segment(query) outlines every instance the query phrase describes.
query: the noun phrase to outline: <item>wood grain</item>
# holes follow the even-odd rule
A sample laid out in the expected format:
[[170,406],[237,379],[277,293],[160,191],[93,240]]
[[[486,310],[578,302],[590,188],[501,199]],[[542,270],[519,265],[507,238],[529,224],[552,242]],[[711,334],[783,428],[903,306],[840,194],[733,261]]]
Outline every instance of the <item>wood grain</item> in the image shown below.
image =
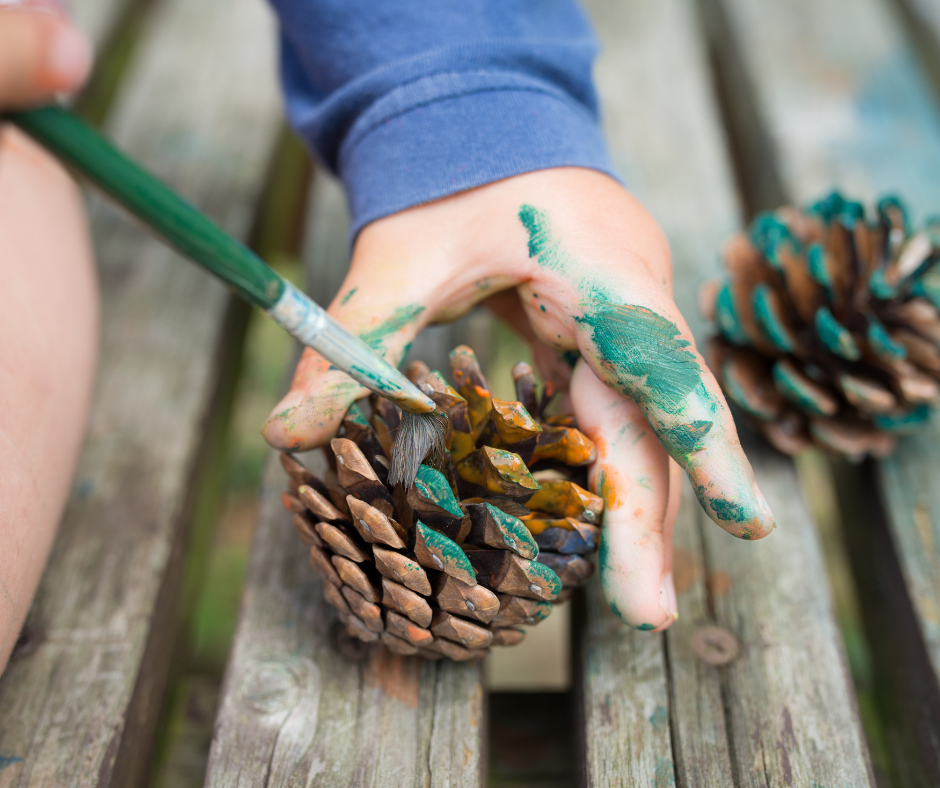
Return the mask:
[[[97,204],[93,213],[103,295],[102,353],[94,407],[72,497],[29,620],[39,635],[37,650],[12,662],[0,682],[0,753],[15,760],[0,772],[0,785],[135,785],[146,774],[152,734],[166,678],[176,618],[175,603],[185,542],[190,492],[206,421],[215,396],[219,369],[229,352],[224,331],[229,299],[224,289],[144,235],[113,209]],[[236,234],[247,234],[278,128],[273,39],[268,12],[252,0],[171,1],[157,12],[118,97],[106,132],[123,148],[143,161]]]
[[[938,18],[935,3],[907,0],[899,5],[878,0],[836,0],[775,3],[723,0],[719,45],[725,70],[742,69],[751,75],[752,95],[738,98],[750,101],[759,132],[779,152],[775,164],[782,197],[800,201],[811,200],[836,185],[854,198],[869,201],[886,192],[898,193],[910,207],[917,222],[940,207],[940,185],[934,175],[940,167],[940,108],[922,63],[932,64],[936,84]],[[844,509],[862,515],[844,522],[863,598],[874,603],[863,606],[870,638],[889,684],[880,695],[902,709],[894,762],[913,762],[915,747],[932,784],[940,780],[940,748],[935,737],[940,725],[940,550],[940,493],[935,482],[940,464],[940,427],[935,417],[926,428],[900,442],[898,451],[865,480],[847,469],[840,470]],[[853,498],[872,481],[882,491],[888,539],[881,538],[882,518],[876,502],[860,511]],[[930,662],[928,670],[910,663],[923,653]],[[901,646],[903,661],[887,645],[896,640]],[[873,557],[860,548],[864,544],[881,547]],[[909,32],[929,57],[921,61]],[[914,629],[905,625],[911,612],[919,624]],[[932,681],[911,681],[911,677],[932,674]],[[914,23],[908,31],[903,20]]]
[[[778,518],[778,531],[759,543],[743,543],[728,536],[706,519],[686,489],[676,528],[675,576],[681,616],[664,637],[624,631],[607,611],[595,584],[590,585],[587,628],[581,650],[586,785],[707,785],[872,785],[868,761],[822,567],[820,547],[790,464],[762,444],[748,446],[748,454]],[[684,1],[608,3],[588,2],[605,49],[596,70],[605,126],[615,162],[629,186],[667,231],[673,253],[676,300],[700,341],[708,336],[695,301],[698,284],[715,274],[718,246],[741,222],[733,175],[708,74],[707,56],[693,5]],[[740,656],[725,667],[711,666],[697,655],[693,643],[701,627],[718,625],[740,642]],[[802,649],[814,658],[811,664],[793,652]],[[641,663],[646,668],[640,681],[634,675]]]
[[[261,511],[248,571],[243,607],[226,678],[209,763],[207,785],[217,787],[334,785],[475,787],[481,785],[483,770],[484,703],[480,662],[454,663],[393,655],[376,648],[360,663],[339,654],[334,637],[335,613],[322,600],[321,581],[308,569],[306,553],[278,499],[286,477],[273,456],[265,474]],[[334,182],[319,174],[314,183],[305,255],[312,296],[327,304],[339,287],[348,258],[347,223],[342,194]],[[316,468],[313,455],[308,464],[322,477],[325,467]]]

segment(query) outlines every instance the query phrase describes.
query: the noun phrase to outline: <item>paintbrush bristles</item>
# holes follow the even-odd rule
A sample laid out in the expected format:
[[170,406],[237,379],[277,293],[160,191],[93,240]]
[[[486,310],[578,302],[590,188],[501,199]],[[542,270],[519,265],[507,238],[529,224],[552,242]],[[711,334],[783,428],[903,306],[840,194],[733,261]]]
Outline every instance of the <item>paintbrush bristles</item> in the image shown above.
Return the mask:
[[401,422],[394,441],[388,479],[391,486],[401,484],[406,488],[410,488],[414,482],[421,463],[437,468],[442,467],[445,457],[445,434],[447,418],[443,411],[437,409],[429,413],[417,414],[403,411]]

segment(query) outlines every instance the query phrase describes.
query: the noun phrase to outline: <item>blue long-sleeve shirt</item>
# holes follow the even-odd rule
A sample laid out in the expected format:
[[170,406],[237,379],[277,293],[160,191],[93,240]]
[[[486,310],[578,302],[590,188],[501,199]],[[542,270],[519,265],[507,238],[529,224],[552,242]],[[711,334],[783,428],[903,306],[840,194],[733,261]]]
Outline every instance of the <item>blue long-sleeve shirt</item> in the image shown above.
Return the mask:
[[590,73],[597,46],[589,23],[575,0],[271,0],[281,18],[282,74],[289,120],[324,165],[340,177],[346,188],[353,220],[352,237],[367,223],[409,207],[504,178],[549,167],[580,166],[614,174],[598,124],[597,101]]

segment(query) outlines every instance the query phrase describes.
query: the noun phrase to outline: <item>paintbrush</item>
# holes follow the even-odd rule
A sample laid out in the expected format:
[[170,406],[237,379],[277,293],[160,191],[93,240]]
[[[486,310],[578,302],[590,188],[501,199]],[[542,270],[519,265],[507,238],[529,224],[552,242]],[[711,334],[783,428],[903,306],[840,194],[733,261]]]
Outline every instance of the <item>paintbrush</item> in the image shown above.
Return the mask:
[[228,284],[238,295],[266,312],[276,323],[369,390],[395,403],[404,413],[394,442],[389,475],[390,484],[412,485],[419,466],[427,456],[436,457],[444,450],[445,417],[431,398],[335,320],[327,312],[156,177],[124,155],[86,123],[60,106],[53,106],[2,115],[140,219],[173,248]]

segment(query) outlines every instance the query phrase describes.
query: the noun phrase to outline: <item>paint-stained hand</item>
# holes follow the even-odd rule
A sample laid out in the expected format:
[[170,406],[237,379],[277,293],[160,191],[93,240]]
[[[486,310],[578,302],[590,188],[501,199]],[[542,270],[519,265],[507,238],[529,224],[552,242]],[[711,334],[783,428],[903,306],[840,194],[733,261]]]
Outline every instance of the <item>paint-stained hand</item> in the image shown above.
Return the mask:
[[[678,504],[681,469],[686,472],[706,513],[725,530],[747,540],[769,535],[775,524],[740,445],[728,406],[697,350],[671,295],[671,265],[667,241],[652,218],[619,184],[603,174],[575,168],[559,168],[515,177],[372,222],[358,236],[348,277],[329,311],[396,364],[414,338],[428,323],[448,321],[485,298],[536,345],[536,358],[546,358],[545,348],[580,351],[582,357],[570,380],[570,395],[579,426],[598,446],[598,459],[590,470],[591,486],[604,497],[607,506],[600,553],[601,579],[606,599],[625,622],[640,629],[663,629],[678,615],[672,577],[671,531]],[[306,450],[332,438],[348,405],[366,391],[308,349],[298,367],[291,390],[264,425],[264,436],[276,447]]]
[[92,51],[89,42],[62,14],[58,5],[47,0],[24,0],[20,2],[4,2],[0,1],[0,110],[24,107],[50,101],[59,93],[69,93],[79,88],[88,75],[92,60]]

